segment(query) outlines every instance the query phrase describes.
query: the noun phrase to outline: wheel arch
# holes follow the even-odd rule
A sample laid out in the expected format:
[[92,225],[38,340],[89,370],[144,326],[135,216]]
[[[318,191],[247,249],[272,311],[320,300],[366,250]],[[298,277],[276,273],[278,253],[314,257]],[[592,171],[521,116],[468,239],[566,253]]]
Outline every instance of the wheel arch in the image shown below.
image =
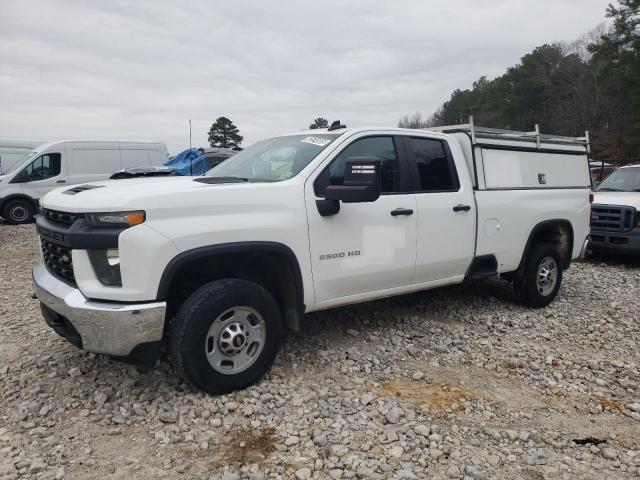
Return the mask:
[[[34,215],[38,215],[39,200],[33,198],[26,194],[22,193],[13,193],[5,197],[0,200],[0,216],[4,217],[4,210],[7,205],[11,202],[17,200],[23,200],[29,203],[33,207],[34,211]],[[9,220],[5,218],[5,220]]]
[[17,200],[25,200],[31,204],[37,212],[39,205],[39,200],[33,198],[26,194],[22,193],[13,193],[4,198],[0,199],[0,211],[2,211],[7,204],[12,201]]
[[[156,298],[162,301],[166,300],[168,304],[167,321],[171,318],[177,309],[176,305],[185,296],[203,284],[221,278],[242,278],[259,284],[272,294],[282,311],[283,318],[287,327],[295,331],[300,329],[305,310],[303,278],[298,260],[292,249],[282,243],[261,241],[239,242],[200,247],[180,253],[167,264],[160,279]],[[181,294],[177,292],[178,288],[185,291]]]
[[526,262],[527,257],[536,242],[540,241],[553,244],[558,247],[562,262],[562,268],[566,270],[569,266],[571,262],[574,242],[574,234],[573,227],[570,221],[566,219],[549,219],[541,222],[534,226],[528,237],[517,271],[522,271]]

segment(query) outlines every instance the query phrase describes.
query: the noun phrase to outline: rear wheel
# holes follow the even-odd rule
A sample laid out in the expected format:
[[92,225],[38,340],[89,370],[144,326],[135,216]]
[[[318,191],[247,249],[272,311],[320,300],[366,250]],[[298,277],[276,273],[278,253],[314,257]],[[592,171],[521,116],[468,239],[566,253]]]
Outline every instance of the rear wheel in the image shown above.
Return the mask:
[[514,281],[514,287],[518,296],[527,305],[534,308],[540,308],[545,307],[551,303],[556,297],[561,285],[563,273],[561,265],[561,259],[559,254],[555,248],[549,244],[539,243],[534,246],[527,258],[523,272]]
[[2,215],[10,224],[24,224],[32,222],[35,209],[32,203],[24,199],[18,199],[9,201],[2,211]]
[[248,281],[237,279],[224,279],[211,282],[199,288],[181,306],[171,327],[169,342],[169,354],[174,370],[186,381],[207,393],[220,394],[245,388],[256,382],[270,367],[278,351],[282,332],[282,324],[280,311],[274,299],[263,287]]

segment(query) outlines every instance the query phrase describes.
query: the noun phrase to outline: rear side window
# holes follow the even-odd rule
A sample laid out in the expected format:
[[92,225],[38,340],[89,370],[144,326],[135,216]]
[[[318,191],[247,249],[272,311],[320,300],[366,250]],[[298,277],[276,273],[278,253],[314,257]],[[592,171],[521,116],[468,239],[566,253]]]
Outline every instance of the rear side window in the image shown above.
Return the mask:
[[417,180],[419,192],[457,191],[459,188],[459,181],[455,167],[442,141],[433,139],[412,137],[407,140],[409,141],[412,159],[416,164],[418,176]]
[[59,175],[61,171],[61,153],[47,153],[38,157],[21,172],[20,176],[25,178],[23,181],[38,181],[54,177]]
[[330,164],[317,179],[314,185],[314,190],[317,196],[323,196],[327,186],[332,185],[342,185],[344,181],[344,173],[346,160],[355,157],[374,157],[381,160],[382,193],[391,193],[400,191],[400,182],[399,163],[393,138],[388,136],[378,136],[374,137],[369,137],[357,140],[344,149]]

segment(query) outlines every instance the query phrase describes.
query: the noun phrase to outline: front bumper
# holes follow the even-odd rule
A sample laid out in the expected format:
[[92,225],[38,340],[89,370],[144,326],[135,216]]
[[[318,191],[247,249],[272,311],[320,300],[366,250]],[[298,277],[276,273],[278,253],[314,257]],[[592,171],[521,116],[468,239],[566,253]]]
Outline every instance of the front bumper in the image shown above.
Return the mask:
[[117,357],[133,356],[139,348],[148,345],[154,345],[153,351],[157,351],[163,334],[166,306],[166,302],[138,303],[134,304],[89,300],[79,290],[63,282],[51,274],[41,263],[34,267],[32,275],[36,295],[43,305],[43,313],[48,324],[60,335],[66,338],[73,344],[91,352],[107,354]]
[[601,252],[608,252],[621,254],[640,255],[640,228],[636,228],[630,231],[622,233],[615,233],[600,231],[592,229],[589,238],[589,244],[588,249],[592,251]]

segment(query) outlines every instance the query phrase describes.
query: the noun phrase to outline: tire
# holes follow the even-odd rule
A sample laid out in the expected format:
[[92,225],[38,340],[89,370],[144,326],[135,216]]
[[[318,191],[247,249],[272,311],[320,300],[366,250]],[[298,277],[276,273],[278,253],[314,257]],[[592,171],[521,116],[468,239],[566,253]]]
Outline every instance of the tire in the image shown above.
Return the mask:
[[[533,308],[542,308],[548,306],[556,297],[561,286],[563,273],[560,255],[554,247],[548,244],[542,243],[537,243],[528,254],[524,268],[522,272],[514,281],[514,287],[517,295],[522,301],[526,305]],[[554,274],[549,268],[553,266]],[[551,281],[552,277],[556,279]],[[546,281],[542,278],[546,277]]]
[[279,349],[283,329],[280,309],[270,293],[255,283],[238,279],[223,279],[208,283],[190,295],[180,308],[170,328],[169,345],[169,359],[176,373],[184,380],[196,388],[211,394],[222,394],[243,389],[255,383],[271,366]]
[[9,224],[25,224],[33,222],[33,217],[35,213],[35,209],[33,205],[30,201],[23,199],[17,199],[8,202],[2,210],[2,216]]

